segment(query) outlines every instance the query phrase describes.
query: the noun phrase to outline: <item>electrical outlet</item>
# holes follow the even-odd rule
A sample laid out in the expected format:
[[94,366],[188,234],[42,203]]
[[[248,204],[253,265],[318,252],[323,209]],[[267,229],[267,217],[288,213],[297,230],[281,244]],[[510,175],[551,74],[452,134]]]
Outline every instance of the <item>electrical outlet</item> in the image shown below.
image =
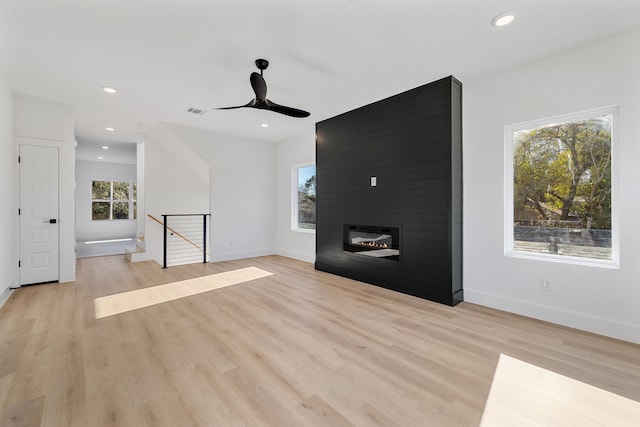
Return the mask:
[[542,290],[547,292],[551,292],[552,288],[552,283],[551,279],[542,277],[544,278],[541,279],[541,284]]

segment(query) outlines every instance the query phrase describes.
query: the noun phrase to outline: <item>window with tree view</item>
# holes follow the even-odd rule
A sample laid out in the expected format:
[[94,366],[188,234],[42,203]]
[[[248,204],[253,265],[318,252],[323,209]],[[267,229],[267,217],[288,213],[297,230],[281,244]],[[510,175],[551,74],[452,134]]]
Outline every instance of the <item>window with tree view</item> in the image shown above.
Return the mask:
[[507,252],[534,254],[560,259],[583,258],[594,260],[613,260],[612,229],[612,135],[615,109],[608,109],[594,112],[561,117],[543,122],[534,122],[508,127],[506,134],[507,143],[512,155],[512,165],[507,165],[512,171],[510,182],[512,199],[507,207],[507,214],[512,213],[512,220],[508,224]]
[[294,168],[294,189],[293,230],[315,230],[316,226],[316,169],[315,165],[307,165]]
[[92,220],[108,220],[131,219],[136,219],[136,183],[129,182],[107,181],[92,181]]

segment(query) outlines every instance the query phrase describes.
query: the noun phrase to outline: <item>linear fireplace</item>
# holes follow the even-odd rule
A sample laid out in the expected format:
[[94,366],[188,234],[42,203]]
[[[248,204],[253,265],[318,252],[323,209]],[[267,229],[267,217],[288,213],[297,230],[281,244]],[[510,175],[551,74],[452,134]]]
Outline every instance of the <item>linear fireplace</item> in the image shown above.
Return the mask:
[[345,224],[343,227],[343,250],[349,252],[360,255],[381,259],[400,261],[400,256],[399,227],[391,227]]

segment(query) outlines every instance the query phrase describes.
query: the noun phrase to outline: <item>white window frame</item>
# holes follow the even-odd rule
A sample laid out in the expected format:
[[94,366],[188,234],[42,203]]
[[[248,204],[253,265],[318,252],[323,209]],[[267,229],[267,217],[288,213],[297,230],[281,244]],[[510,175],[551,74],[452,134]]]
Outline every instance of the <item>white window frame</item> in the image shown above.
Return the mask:
[[[91,221],[119,221],[136,220],[137,216],[135,210],[137,199],[133,195],[133,189],[136,182],[132,181],[121,181],[105,180],[93,179],[91,188],[93,188],[93,182],[110,182],[110,199],[93,199],[93,193],[90,198],[91,207],[90,211]],[[127,182],[129,186],[129,199],[113,199],[113,187],[115,182]],[[109,219],[93,219],[93,202],[105,203],[109,203]],[[128,213],[128,218],[113,218],[113,203],[122,203],[127,202],[129,206]]]
[[[619,154],[619,107],[613,106],[589,110],[513,124],[505,126],[504,131],[504,219],[504,255],[509,257],[590,266],[616,269],[620,267],[619,244],[620,231],[619,226]],[[514,154],[514,132],[522,130],[546,126],[556,123],[562,123],[583,120],[606,115],[612,115],[611,148],[611,214],[612,218],[611,233],[611,260],[605,260],[553,254],[518,251],[514,249],[514,172],[513,168]]]
[[308,167],[312,166],[316,166],[315,162],[309,162],[292,166],[291,175],[291,181],[292,185],[291,192],[291,230],[295,232],[314,234],[316,233],[316,229],[307,229],[298,227],[298,190],[299,186],[298,179],[299,174],[298,171],[299,169]]

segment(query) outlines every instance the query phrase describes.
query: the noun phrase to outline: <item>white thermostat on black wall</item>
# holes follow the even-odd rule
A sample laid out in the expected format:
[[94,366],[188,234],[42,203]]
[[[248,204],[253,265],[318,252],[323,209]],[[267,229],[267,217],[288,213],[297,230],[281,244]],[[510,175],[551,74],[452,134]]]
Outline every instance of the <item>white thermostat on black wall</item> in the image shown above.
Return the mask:
[[377,177],[375,176],[371,176],[370,179],[370,184],[373,188],[374,187],[377,185]]

